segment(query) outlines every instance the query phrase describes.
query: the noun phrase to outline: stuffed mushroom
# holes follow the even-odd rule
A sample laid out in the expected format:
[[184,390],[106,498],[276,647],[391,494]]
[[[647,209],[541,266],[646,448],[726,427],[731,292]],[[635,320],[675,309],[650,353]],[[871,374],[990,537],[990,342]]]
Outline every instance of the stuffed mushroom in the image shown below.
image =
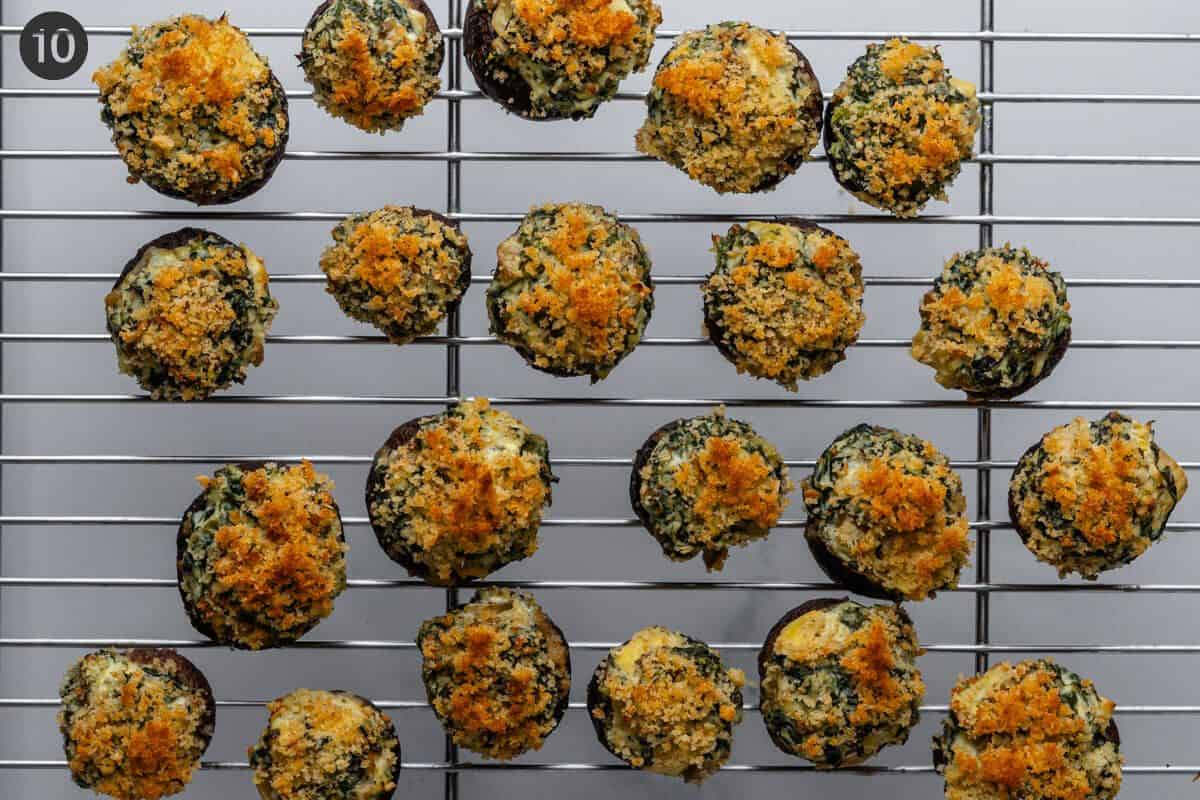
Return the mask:
[[906,743],[911,729],[917,724],[925,687],[915,660],[922,652],[910,618],[899,606],[864,606],[848,599],[821,599],[807,602],[787,614],[771,629],[758,656],[763,721],[773,742],[783,752],[807,759],[822,769],[858,765],[888,746]]
[[1007,246],[957,254],[948,261],[932,290],[925,295],[920,308],[921,326],[912,341],[911,356],[936,370],[936,381],[946,388],[963,390],[973,399],[1005,399],[1020,395],[1047,377],[1066,353],[1071,337],[1071,319],[1064,278],[1027,250]]
[[868,45],[866,53],[852,64],[845,79],[835,92],[826,110],[825,145],[830,167],[839,184],[863,202],[902,217],[915,217],[931,199],[946,200],[946,188],[958,177],[962,162],[970,157],[982,116],[974,85],[951,77],[937,48],[928,48],[904,39],[892,39],[884,43]]
[[349,317],[375,326],[396,344],[405,344],[420,336],[431,334],[448,315],[456,310],[471,281],[471,252],[466,238],[457,224],[435,212],[407,207],[388,206],[375,211],[354,215],[340,222],[331,234],[335,243],[325,250],[319,264],[327,279],[326,289]]
[[366,132],[399,131],[407,120],[420,114],[442,86],[439,75],[446,50],[437,21],[424,0],[327,0],[316,9],[305,30],[299,61],[308,82],[313,86],[315,102],[331,114]]
[[257,650],[293,643],[332,613],[334,602],[346,586],[346,545],[338,507],[332,495],[333,483],[306,461],[290,467],[273,463],[226,464],[211,477],[199,478],[203,491],[185,511],[177,536],[177,570],[180,593],[191,624],[203,635],[232,648]]
[[956,587],[959,573],[969,556],[968,524],[961,480],[946,457],[930,443],[916,436],[886,428],[861,424],[843,433],[818,457],[812,476],[802,484],[808,517],[804,534],[814,557],[829,577],[857,594],[888,600],[922,600],[933,596],[938,590]]
[[726,669],[718,653],[701,641],[655,625],[638,631],[628,642],[612,650],[597,667],[588,688],[587,708],[600,741],[613,755],[635,768],[699,784],[717,772],[730,756],[734,726],[742,720],[742,687],[746,679],[740,669]]
[[117,59],[93,74],[103,107],[101,118],[112,131],[112,139],[129,172],[129,182],[143,181],[158,193],[204,205],[235,202],[252,194],[267,184],[283,156],[289,136],[288,104],[285,91],[265,60],[252,47],[247,36],[223,16],[216,20],[185,14],[147,27],[138,27]]
[[348,692],[298,689],[267,704],[270,719],[258,742],[248,750],[254,783],[262,800],[388,800],[393,796],[401,767],[401,746],[391,720],[369,700]]
[[745,545],[767,536],[787,505],[787,496],[792,488],[787,467],[775,447],[744,422],[727,418],[723,408],[710,415],[674,421],[657,430],[636,454],[631,478],[630,493],[634,511],[669,559],[686,562],[700,554],[709,570],[720,570],[732,547]]
[[1094,580],[1101,572],[1131,563],[1160,538],[1173,509],[1188,489],[1188,478],[1178,463],[1155,443],[1151,424],[1141,423],[1114,411],[1093,423],[1080,417],[1049,432],[1023,455],[1013,473],[1009,490],[1010,517],[1025,546],[1040,560],[1057,568],[1061,578],[1073,572]]
[[961,679],[952,692],[949,714],[932,746],[935,769],[945,778],[945,800],[1059,800],[1063,798],[1110,800],[1118,795],[1122,780],[1122,760],[1113,702],[1099,695],[1092,682],[1048,660],[1032,660],[1014,664],[1000,663],[981,675]]
[[539,748],[558,726],[568,705],[571,680],[570,655],[565,637],[530,594],[502,588],[482,588],[470,602],[422,624],[416,641],[423,658],[422,677],[432,709],[456,744],[490,758],[508,760]]
[[390,558],[432,585],[454,585],[482,578],[512,562],[531,556],[535,552],[543,507],[550,504],[553,481],[547,442],[514,417],[491,407],[485,399],[466,400],[443,413],[415,419],[397,428],[375,456],[366,487],[366,502],[371,524],[380,544]]
[[622,80],[646,67],[663,14],[654,0],[472,0],[464,25],[464,54],[469,67],[481,91],[509,111],[530,120],[588,119],[594,115],[598,107],[615,95]]
[[246,379],[248,367],[262,363],[267,333],[279,307],[269,290],[269,276],[261,259],[244,245],[236,245],[225,238],[205,230],[185,228],[149,242],[128,262],[105,300],[107,328],[116,348],[120,372],[133,377],[156,400],[198,400]]
[[795,392],[798,382],[825,374],[845,358],[846,349],[855,343],[866,319],[861,308],[864,288],[860,258],[845,239],[825,229],[800,220],[735,224],[723,238],[713,237],[716,267],[703,284],[705,331],[721,353],[742,373],[774,381]]
[[682,34],[658,66],[647,100],[648,118],[636,136],[636,149],[686,172],[689,177],[721,193],[750,193],[771,190],[803,164],[820,139],[823,98],[821,87],[806,57],[782,36],[744,22],[725,22]]
[[518,231],[499,244],[497,268],[486,296],[492,334],[518,352],[534,368],[560,377],[589,376],[593,383],[606,377],[640,342],[654,307],[650,259],[637,231],[597,205],[559,204],[534,207],[523,220]]
[[140,649],[122,650],[105,649],[89,653],[71,666],[60,685],[62,708],[57,718],[70,774],[78,786],[121,800],[155,800],[182,792],[189,783],[214,733],[216,707],[212,691],[203,674],[188,660],[171,649]]

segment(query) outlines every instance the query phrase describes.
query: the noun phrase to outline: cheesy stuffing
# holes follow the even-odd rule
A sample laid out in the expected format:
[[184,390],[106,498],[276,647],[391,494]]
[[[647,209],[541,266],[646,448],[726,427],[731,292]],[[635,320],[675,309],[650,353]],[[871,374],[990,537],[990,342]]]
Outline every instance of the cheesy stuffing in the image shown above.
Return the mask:
[[424,212],[408,207],[389,206],[372,212],[354,215],[340,222],[332,233],[334,243],[323,252],[319,265],[327,278],[326,291],[334,296],[342,310],[352,318],[375,325],[398,345],[432,333],[461,299],[469,283],[470,252],[466,238],[458,228]]
[[587,118],[616,93],[622,79],[646,67],[662,15],[660,7],[651,0],[476,0],[472,12],[487,15],[492,36],[484,53],[467,52],[474,68],[485,75],[480,84],[496,83],[520,87],[521,103],[509,109],[532,119]]
[[112,139],[129,171],[131,183],[144,179],[154,190],[200,203],[228,202],[244,196],[268,180],[286,145],[289,124],[286,97],[264,58],[254,51],[247,37],[224,17],[214,20],[185,14],[148,27],[134,27],[132,37],[117,59],[93,74],[103,106],[102,118],[112,131]]
[[197,478],[204,489],[200,502],[184,515],[180,547],[180,590],[191,613],[217,641],[244,649],[261,649],[295,641],[333,611],[334,600],[346,588],[346,544],[331,481],[306,461],[291,467],[270,463],[255,467],[228,464],[210,477]]
[[61,685],[62,710],[58,716],[71,776],[78,785],[121,800],[154,800],[182,792],[191,779],[212,736],[210,696],[181,675],[179,664],[166,657],[134,662],[125,652],[102,650],[86,655],[69,669]]
[[245,380],[248,366],[262,363],[267,332],[279,308],[269,292],[269,277],[261,260],[244,245],[235,245],[221,237],[201,231],[190,231],[158,239],[141,252],[137,261],[105,298],[107,325],[116,347],[120,372],[133,376],[156,400],[202,400],[214,392]]
[[896,606],[866,606],[847,600],[828,607],[811,610],[783,624],[769,638],[759,667],[762,679],[761,710],[771,739],[785,752],[808,759],[823,769],[860,764],[888,745],[903,744],[918,720],[925,687],[915,659],[922,653],[913,626],[905,613]]
[[385,446],[376,455],[368,491],[368,508],[377,536],[388,555],[431,583],[443,585],[484,577],[508,563],[531,556],[536,549],[543,506],[550,505],[552,477],[546,441],[508,413],[492,409],[485,399],[468,400],[439,415],[418,420],[413,434],[394,447]]
[[396,787],[395,776],[399,769],[400,745],[393,725],[386,715],[362,698],[345,692],[298,689],[267,704],[270,719],[258,742],[248,750],[255,785],[264,800],[388,800]]
[[731,547],[744,545],[767,536],[787,505],[787,496],[792,486],[785,463],[775,447],[744,422],[728,419],[720,408],[714,414],[680,421],[667,427],[649,451],[639,472],[637,501],[651,532],[669,558],[683,562],[700,554],[709,570],[721,569]]
[[819,141],[820,127],[821,89],[804,58],[781,36],[743,22],[727,22],[682,34],[658,67],[647,101],[648,118],[636,136],[636,149],[685,171],[693,179],[722,193],[747,193],[768,190],[796,171]]
[[810,542],[828,551],[841,565],[897,598],[920,600],[932,596],[937,590],[954,587],[969,555],[968,528],[961,479],[951,468],[949,460],[930,443],[918,437],[885,428],[861,425],[842,433],[818,459],[812,476],[802,484],[809,517],[805,534]]
[[590,376],[594,382],[606,377],[639,343],[654,309],[650,259],[637,232],[598,206],[572,204],[536,206],[523,220],[517,232],[499,244],[497,269],[486,296],[492,333],[515,349],[535,368],[561,375]]
[[921,325],[912,342],[911,353],[915,359],[935,369],[937,382],[947,388],[963,390],[973,395],[985,396],[992,392],[1022,390],[1048,375],[1070,335],[1072,323],[1064,278],[1027,250],[1007,246],[957,254],[950,259],[920,305]]
[[566,641],[530,594],[510,590],[489,588],[479,591],[470,603],[422,624],[416,640],[423,658],[422,675],[430,703],[456,744],[493,759],[507,760],[541,748],[547,736],[555,730],[566,707],[570,686],[570,666]]
[[862,268],[858,255],[844,239],[824,229],[784,223],[753,222],[733,226],[724,238],[714,237],[716,268],[702,286],[707,332],[740,371],[771,380],[795,392],[799,381],[823,375],[844,359],[846,349],[855,342],[866,320],[862,310],[863,287]]
[[940,735],[934,739],[935,762],[945,779],[946,800],[1108,800],[1117,796],[1122,782],[1122,761],[1112,722],[1115,703],[1099,695],[1091,682],[1045,659],[1015,664],[1003,663],[978,676],[960,680],[952,693],[949,713]]
[[828,117],[827,148],[831,167],[840,184],[862,201],[902,217],[914,217],[930,199],[946,200],[945,188],[959,175],[962,161],[970,157],[981,117],[974,85],[951,77],[937,48],[927,48],[905,39],[892,39],[882,44],[868,44],[867,52],[850,66],[847,77],[834,93]]
[[718,653],[699,641],[661,627],[650,627],[637,632],[628,642],[610,652],[597,668],[589,695],[589,710],[605,747],[634,768],[699,783],[716,772],[730,755],[733,727],[742,720],[742,693],[745,677],[741,670],[724,668]]
[[312,19],[306,28],[299,60],[306,77],[314,89],[314,99],[324,110],[366,132],[399,131],[407,120],[420,114],[441,87],[439,73],[444,56],[444,44],[436,22],[426,16],[424,4],[413,0],[333,0]]
[[1138,422],[1115,411],[1092,423],[1080,417],[1047,433],[1018,463],[1010,484],[1010,503],[1015,524],[1028,548],[1041,560],[1056,567],[1062,578],[1074,571],[1093,580],[1100,572],[1132,562],[1160,538],[1171,512],[1188,489],[1188,477],[1176,461],[1157,446],[1151,425]]

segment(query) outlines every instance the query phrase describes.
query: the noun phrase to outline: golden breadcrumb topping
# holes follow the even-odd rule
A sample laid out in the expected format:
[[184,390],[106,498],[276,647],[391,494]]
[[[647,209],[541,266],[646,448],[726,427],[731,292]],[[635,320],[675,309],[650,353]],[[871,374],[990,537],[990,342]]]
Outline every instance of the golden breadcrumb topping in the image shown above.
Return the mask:
[[949,762],[944,767],[947,800],[980,800],[984,798],[1021,798],[1031,800],[1090,800],[1115,797],[1121,782],[1121,759],[1108,734],[1115,703],[1098,695],[1091,683],[1046,661],[1025,661],[1016,665],[1000,664],[982,675],[959,681],[951,696],[951,715],[940,743]]
[[921,653],[912,624],[898,608],[885,606],[866,607],[847,601],[837,605],[804,613],[783,627],[776,638],[763,675],[762,711],[774,740],[788,751],[827,767],[857,764],[873,755],[885,745],[903,742],[917,719],[925,687],[914,660]]
[[856,341],[866,319],[862,311],[863,284],[860,258],[846,240],[820,228],[809,229],[790,224],[753,222],[734,226],[724,238],[713,237],[718,266],[703,285],[708,326],[715,327],[718,340],[734,354],[737,370],[775,381],[795,392],[798,381],[822,375],[844,358],[845,349]]
[[256,786],[278,800],[371,800],[390,796],[396,785],[394,777],[398,767],[399,743],[392,723],[385,715],[362,698],[342,692],[299,689],[267,704],[270,719],[258,743],[248,749]]
[[503,589],[485,589],[468,605],[423,624],[417,641],[423,657],[423,673],[430,701],[457,744],[496,759],[507,760],[540,748],[548,735],[556,728],[570,688],[569,665],[565,641],[530,595]]
[[636,136],[637,150],[685,170],[691,178],[722,192],[753,192],[772,187],[782,178],[792,174],[818,142],[820,129],[820,89],[800,54],[781,36],[745,23],[729,22],[682,34],[657,69],[648,101],[648,119]]
[[305,33],[300,60],[308,80],[314,87],[314,97],[320,105],[332,114],[365,131],[381,133],[402,128],[405,120],[420,114],[441,87],[439,72],[444,53],[441,34],[415,3],[401,0],[402,12],[398,14],[392,9],[392,0],[368,0],[364,3],[336,0],[325,11],[310,23]]
[[141,665],[114,651],[103,651],[87,655],[69,672],[63,688],[64,710],[58,718],[67,743],[68,765],[74,777],[93,790],[123,800],[154,800],[181,792],[190,781],[208,742],[201,732],[208,709],[204,694],[177,681],[177,666],[168,659]]
[[527,557],[537,549],[536,535],[544,506],[551,500],[545,444],[511,415],[491,408],[486,399],[472,399],[457,406],[452,414],[443,415],[423,426],[406,444],[381,454],[377,467],[384,469],[383,496],[371,504],[376,521],[388,529],[437,582],[446,583],[458,577],[484,577],[503,563],[484,568],[472,562],[473,557],[507,555],[508,560]]
[[904,39],[892,39],[882,44],[869,44],[866,55],[857,60],[832,98],[829,157],[839,181],[862,201],[904,217],[915,216],[930,198],[945,200],[945,187],[959,175],[961,162],[971,156],[975,135],[981,120],[974,85],[950,78],[937,48],[928,48]]
[[1188,478],[1175,460],[1155,445],[1152,426],[1129,419],[1115,412],[1094,423],[1080,417],[1044,436],[1037,449],[1020,461],[1010,486],[1016,520],[1027,544],[1039,558],[1057,566],[1063,576],[1075,570],[1092,579],[1101,571],[1133,560],[1152,545],[1164,527],[1171,511],[1188,488]]
[[498,267],[488,294],[493,330],[498,337],[517,348],[538,368],[603,379],[639,342],[652,311],[653,299],[649,259],[637,232],[598,206],[575,204],[537,206],[526,216],[517,232],[498,246]]
[[270,159],[287,133],[287,109],[266,61],[254,51],[247,37],[223,16],[215,21],[194,15],[185,15],[145,28],[135,26],[129,43],[116,60],[93,74],[118,149],[129,169],[131,183],[145,177],[158,189],[162,184],[180,193],[227,194],[247,182],[263,178],[263,161]]
[[629,642],[613,651],[601,666],[603,678],[598,687],[606,705],[592,708],[592,717],[605,722],[610,748],[635,768],[699,782],[715,772],[728,757],[733,725],[742,719],[740,689],[746,681],[741,669],[726,670],[715,652],[700,643],[664,628],[652,627],[638,632]]
[[339,224],[332,234],[335,243],[324,251],[319,264],[327,279],[326,290],[337,299],[341,308],[353,318],[376,325],[395,343],[404,344],[421,335],[432,333],[464,291],[464,268],[469,259],[467,240],[460,230],[426,213],[419,213],[411,207],[388,206],[375,211],[350,217]]
[[170,249],[152,247],[104,299],[110,327],[116,340],[122,372],[136,376],[155,399],[201,399],[231,383],[244,379],[247,366],[262,363],[266,333],[277,311],[277,303],[270,297],[267,272],[260,259],[244,245],[236,246],[196,240]]
[[[233,641],[253,649],[271,645],[277,638],[297,637],[332,612],[334,600],[345,587],[345,555],[347,551],[329,478],[316,472],[311,463],[307,461],[285,469],[272,464],[241,474],[240,484],[245,499],[228,511],[222,524],[214,531],[206,561],[210,583],[200,582],[201,592],[194,598],[195,609],[221,641]],[[198,477],[207,494],[221,493],[229,485],[230,475],[219,473],[216,478]]]

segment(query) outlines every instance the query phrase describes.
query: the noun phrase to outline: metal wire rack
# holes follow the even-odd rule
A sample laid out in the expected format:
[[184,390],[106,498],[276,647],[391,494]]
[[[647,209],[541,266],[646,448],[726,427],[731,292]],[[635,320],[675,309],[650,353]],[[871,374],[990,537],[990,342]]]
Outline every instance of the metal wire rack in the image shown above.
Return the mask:
[[[978,539],[974,579],[953,590],[974,600],[974,641],[924,644],[927,651],[974,655],[976,670],[986,669],[991,655],[1045,653],[1200,654],[1200,644],[996,644],[991,641],[989,599],[1004,593],[1107,593],[1200,594],[1200,584],[1098,582],[1089,584],[996,582],[991,579],[991,531],[1012,529],[1008,521],[995,517],[989,474],[1015,466],[1012,461],[992,459],[994,411],[1110,409],[1200,411],[1200,401],[1074,400],[1018,400],[977,404],[951,399],[778,399],[670,397],[622,397],[616,398],[520,396],[491,398],[499,406],[549,406],[706,408],[721,403],[732,407],[886,409],[973,409],[975,416],[975,458],[955,461],[954,467],[978,474],[974,530]],[[995,211],[994,165],[1197,166],[1200,155],[1071,155],[995,153],[995,109],[1006,104],[1200,104],[1200,94],[1018,93],[995,91],[994,45],[999,42],[1180,44],[1200,42],[1200,34],[1168,33],[996,32],[994,0],[980,0],[979,31],[787,31],[796,41],[871,41],[901,34],[917,40],[977,43],[983,123],[976,163],[981,174],[977,214],[932,214],[904,221],[872,214],[808,214],[814,221],[846,224],[959,225],[977,227],[980,246],[989,246],[997,225],[1100,227],[1200,227],[1200,217],[1122,216],[998,215]],[[444,151],[292,150],[285,158],[303,161],[424,161],[446,165],[446,215],[463,222],[516,222],[522,214],[473,212],[463,210],[462,165],[479,162],[641,162],[646,157],[630,152],[481,152],[462,149],[462,104],[482,99],[479,92],[464,89],[461,38],[465,0],[447,0],[448,86],[438,97],[449,106]],[[210,402],[247,405],[421,406],[454,403],[462,389],[462,348],[496,345],[493,336],[463,336],[455,316],[445,335],[420,338],[418,346],[445,348],[445,394],[436,396],[278,394],[222,396]],[[0,207],[0,224],[37,220],[173,220],[338,221],[349,212],[334,210],[239,211],[31,210]],[[826,582],[713,580],[542,580],[486,582],[491,585],[547,590],[736,591],[775,592],[835,590]],[[299,461],[300,454],[161,455],[13,454],[0,444],[0,471],[35,465],[127,465],[210,464],[250,460]],[[443,761],[404,762],[403,769],[444,773],[444,797],[458,798],[458,774],[477,771],[602,771],[625,769],[612,762],[501,764],[462,759],[448,738]],[[170,526],[175,517],[136,515],[16,515],[0,512],[0,535],[4,526]],[[210,647],[211,643],[195,639],[19,638],[0,634],[0,649],[120,646]],[[111,587],[173,587],[174,580],[145,578],[12,577],[0,566],[0,593],[26,588]],[[136,394],[10,393],[0,384],[0,410],[18,404],[75,404],[84,406],[146,402]],[[1117,350],[1200,350],[1200,339],[1085,339],[1072,342],[1072,349]],[[1200,279],[1096,277],[1068,281],[1072,287],[1200,290]],[[0,263],[0,293],[8,283],[108,283],[116,274],[5,271]],[[5,149],[0,141],[0,165],[19,160],[98,160],[118,158],[109,150]],[[632,223],[727,222],[757,218],[754,214],[671,212],[621,215]],[[300,641],[298,649],[412,650],[413,640],[315,639]],[[106,342],[103,334],[10,332],[0,323],[0,344]],[[273,335],[271,345],[343,345],[386,344],[383,336]],[[94,98],[92,89],[0,88],[0,114],[6,99]],[[637,527],[639,521],[626,517],[558,518],[545,520],[546,527]],[[1151,716],[1200,715],[1196,705],[1121,705],[1118,714]],[[555,466],[629,469],[631,458],[556,458]],[[424,587],[415,579],[351,579],[351,589],[397,590]],[[1129,775],[1192,774],[1200,765],[1131,764],[1124,769]],[[55,759],[0,759],[0,770],[62,770],[66,763]],[[791,772],[811,769],[801,764],[737,763],[722,767],[725,772]],[[934,771],[928,764],[864,766],[849,771],[870,774],[920,774]],[[0,697],[0,708],[57,708],[55,698]],[[650,337],[643,347],[705,347],[707,339]],[[307,456],[316,464],[367,465],[370,455]],[[871,286],[924,286],[926,277],[867,277]],[[245,28],[254,37],[300,37],[299,27]],[[908,339],[863,339],[858,348],[907,348]],[[273,275],[275,283],[322,283],[320,274]],[[384,709],[427,709],[424,700],[379,700]],[[684,275],[655,276],[656,284],[693,285],[702,279]],[[128,36],[129,27],[87,27],[90,36]],[[757,651],[758,642],[714,642],[715,648],[734,651]],[[221,708],[257,707],[265,700],[220,698]],[[1169,524],[1168,530],[1186,535],[1200,532],[1200,520]],[[245,770],[242,761],[208,761],[206,770]],[[572,641],[575,650],[604,650],[616,642]],[[22,28],[0,24],[0,41],[11,41]],[[289,90],[289,99],[308,100],[312,92]],[[644,92],[624,92],[617,100],[642,100]],[[782,520],[780,528],[800,529],[804,520]],[[812,467],[813,461],[791,459],[790,468]],[[345,517],[346,525],[365,526],[365,517]],[[456,590],[446,591],[447,608],[459,601]],[[1200,471],[1200,461],[1184,461],[1185,470]],[[945,713],[945,705],[927,705],[927,713]],[[663,30],[658,38],[672,39],[679,31]],[[487,283],[491,276],[475,275],[472,283]]]

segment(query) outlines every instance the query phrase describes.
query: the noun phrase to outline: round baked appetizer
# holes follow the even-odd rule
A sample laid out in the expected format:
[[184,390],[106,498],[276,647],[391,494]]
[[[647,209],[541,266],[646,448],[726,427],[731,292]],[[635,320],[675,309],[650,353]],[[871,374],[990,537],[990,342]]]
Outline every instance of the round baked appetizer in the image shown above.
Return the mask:
[[861,201],[901,217],[915,217],[931,199],[946,200],[946,188],[957,178],[963,161],[970,158],[981,117],[974,85],[951,77],[937,48],[928,48],[904,39],[892,39],[882,44],[872,44],[852,65],[826,108],[825,143],[829,164],[838,183]]
[[949,713],[932,745],[935,769],[944,776],[946,800],[1062,800],[1066,798],[1109,800],[1117,796],[1122,780],[1122,764],[1113,701],[1100,696],[1091,682],[1049,660],[1032,660],[1016,664],[1000,663],[983,674],[960,680],[952,692]]
[[192,663],[173,650],[159,649],[101,650],[89,653],[71,666],[60,687],[62,706],[58,720],[70,773],[76,785],[121,800],[154,800],[182,792],[189,783],[214,733],[216,705],[209,683]]
[[435,212],[407,207],[388,206],[375,211],[353,215],[339,223],[332,232],[334,243],[324,251],[319,264],[327,279],[326,289],[349,317],[375,326],[397,344],[405,344],[418,337],[433,333],[448,314],[456,310],[471,281],[471,250],[458,224]]
[[1092,423],[1080,417],[1049,432],[1023,455],[1012,475],[1009,491],[1010,518],[1026,547],[1040,560],[1055,567],[1062,578],[1073,572],[1094,580],[1101,572],[1129,564],[1160,539],[1172,511],[1188,489],[1188,479],[1179,464],[1156,445],[1151,424],[1140,423],[1115,411]]
[[516,232],[498,245],[498,265],[486,296],[492,334],[515,349],[534,368],[560,377],[589,376],[593,383],[606,377],[639,343],[654,309],[650,259],[637,231],[597,205],[559,204],[533,207]]
[[326,0],[316,9],[305,30],[299,61],[308,83],[312,85],[314,101],[333,116],[367,132],[399,131],[409,118],[420,115],[442,85],[439,76],[446,49],[437,23],[425,0]]
[[787,613],[770,631],[758,657],[763,721],[773,742],[782,752],[808,759],[820,768],[850,767],[868,760],[885,747],[905,743],[918,720],[925,687],[915,660],[922,652],[910,618],[900,606],[864,606],[847,599],[820,599],[810,601]]
[[484,588],[470,602],[422,624],[416,640],[422,656],[422,678],[434,712],[456,744],[490,758],[507,760],[541,748],[546,738],[557,728],[568,706],[571,675],[569,651],[565,637],[530,594],[501,588]]
[[804,501],[809,515],[804,534],[815,559],[829,577],[857,594],[888,600],[924,600],[940,590],[955,587],[969,554],[966,502],[960,477],[951,469],[949,460],[930,443],[918,437],[887,428],[861,424],[840,435],[818,458],[812,476],[803,483]]
[[393,796],[401,766],[401,747],[392,721],[369,700],[348,692],[298,689],[267,704],[270,719],[259,740],[248,752],[254,783],[262,800],[387,800]]
[[734,726],[742,720],[742,687],[745,681],[742,670],[725,668],[718,653],[703,642],[655,625],[638,631],[628,642],[612,650],[599,664],[589,685],[587,704],[594,727],[602,744],[616,757],[636,768],[698,784],[717,772],[730,755]]
[[719,351],[737,368],[738,372],[774,381],[795,392],[799,381],[821,376],[845,359],[845,350],[855,343],[866,319],[861,308],[864,288],[860,258],[845,239],[828,230],[802,221],[783,220],[734,225],[723,238],[713,237],[716,266],[703,285],[705,331]]
[[270,292],[268,274],[262,260],[245,245],[238,245],[212,232],[188,227],[148,242],[127,264],[105,300],[107,327],[116,348],[120,373],[132,376],[152,398],[162,400],[198,400],[246,379],[248,367],[262,364],[267,333],[279,307]]
[[159,193],[203,205],[237,202],[266,185],[284,155],[289,134],[288,102],[283,88],[263,57],[256,53],[245,34],[223,16],[214,21],[195,15],[183,15],[143,28],[138,26],[117,59],[93,74],[103,108],[101,117],[112,133],[112,140],[128,169],[130,183],[142,181]]
[[936,381],[946,388],[963,390],[974,399],[1005,399],[1020,395],[1048,376],[1065,354],[1071,338],[1071,319],[1064,278],[1026,250],[1007,246],[957,254],[949,260],[920,305],[921,326],[912,341],[911,356],[936,370]]
[[600,105],[614,96],[622,79],[646,68],[658,25],[663,21],[660,7],[651,0],[472,0],[464,24],[464,56],[480,90],[509,111],[530,120],[586,119],[592,117]]
[[805,56],[783,36],[743,22],[726,22],[682,34],[658,66],[647,100],[648,117],[636,137],[637,150],[685,171],[693,179],[721,193],[752,193],[772,189],[801,166],[820,139],[823,98],[818,80]]
[[430,584],[450,586],[482,578],[512,562],[529,557],[535,552],[543,507],[550,505],[553,477],[546,441],[508,413],[491,408],[485,398],[463,402],[440,414],[415,419],[397,428],[375,456],[366,487],[366,502],[371,524],[380,544],[390,558]]
[[711,415],[674,421],[658,429],[636,453],[631,477],[630,492],[634,512],[671,560],[686,561],[700,555],[709,570],[720,570],[731,549],[767,536],[787,505],[787,496],[793,487],[785,463],[775,447],[744,422],[727,418],[722,407]]
[[177,571],[180,593],[191,624],[202,634],[232,648],[256,650],[293,643],[332,613],[334,602],[346,586],[346,545],[332,481],[306,461],[292,467],[262,462],[225,465],[210,478],[199,477],[203,490],[184,513],[177,537]]

